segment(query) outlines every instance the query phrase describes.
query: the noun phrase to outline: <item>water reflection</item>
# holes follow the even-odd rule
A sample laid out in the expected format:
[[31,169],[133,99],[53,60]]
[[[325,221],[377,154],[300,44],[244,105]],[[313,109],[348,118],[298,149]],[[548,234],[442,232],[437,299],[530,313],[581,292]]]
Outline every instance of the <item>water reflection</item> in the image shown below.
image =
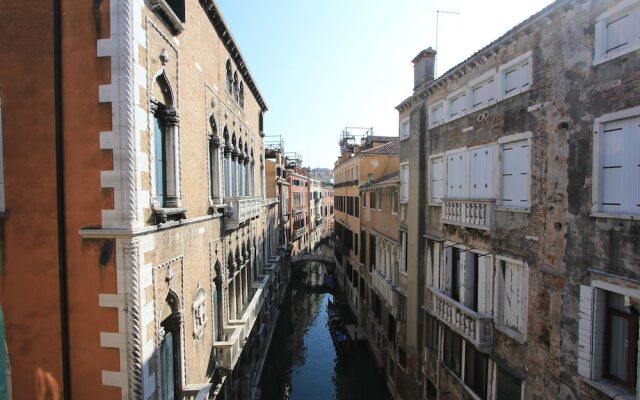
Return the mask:
[[[360,342],[356,348],[349,355],[342,357],[337,356],[327,325],[326,305],[331,296],[321,288],[326,267],[322,264],[310,262],[295,270],[287,296],[281,308],[279,320],[272,341],[270,351],[265,364],[261,383],[263,400],[293,399],[298,400],[324,400],[331,399],[344,400],[359,399],[384,400],[389,399],[383,377],[376,369],[364,342]],[[326,252],[331,251],[330,246],[322,245],[320,250]]]

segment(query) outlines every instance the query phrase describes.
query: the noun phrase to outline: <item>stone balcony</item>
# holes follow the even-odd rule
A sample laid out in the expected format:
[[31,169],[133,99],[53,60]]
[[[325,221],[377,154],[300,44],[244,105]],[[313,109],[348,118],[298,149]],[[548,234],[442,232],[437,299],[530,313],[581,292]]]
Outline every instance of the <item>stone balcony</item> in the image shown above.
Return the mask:
[[296,215],[304,212],[304,206],[298,206],[294,207],[294,215]]
[[441,290],[429,287],[432,294],[432,314],[455,331],[471,342],[480,350],[487,350],[491,347],[493,330],[492,316],[476,312],[462,304],[451,298]]
[[441,223],[460,226],[493,232],[495,228],[495,199],[462,199],[444,198],[442,202],[442,208]]
[[294,230],[294,234],[293,236],[294,240],[300,237],[306,232],[306,228],[304,227],[302,228],[301,228]]
[[262,276],[262,282],[254,283],[255,293],[251,301],[247,306],[240,319],[230,319],[228,327],[224,330],[228,340],[214,342],[213,347],[220,350],[222,354],[220,359],[222,367],[228,370],[232,370],[240,356],[246,341],[250,335],[264,302],[266,296],[265,289],[272,275]]
[[230,198],[225,198],[224,201],[227,205],[227,216],[225,226],[227,230],[237,229],[239,225],[245,221],[253,218],[259,216],[262,204],[261,198],[257,197],[232,197]]
[[376,270],[371,273],[371,279],[373,288],[378,292],[391,309],[395,309],[393,308],[396,307],[396,301],[394,291],[395,287],[390,279],[386,278],[383,274]]

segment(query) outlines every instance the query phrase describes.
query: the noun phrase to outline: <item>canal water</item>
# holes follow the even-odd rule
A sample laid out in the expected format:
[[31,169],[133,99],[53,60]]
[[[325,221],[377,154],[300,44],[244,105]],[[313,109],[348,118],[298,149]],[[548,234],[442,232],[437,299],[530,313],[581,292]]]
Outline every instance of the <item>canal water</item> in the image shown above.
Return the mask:
[[[306,262],[294,270],[286,298],[281,307],[280,314],[263,371],[261,382],[262,400],[331,400],[389,400],[383,375],[377,369],[364,341],[359,342],[349,354],[337,356],[327,325],[327,302],[334,297],[322,287],[323,279],[326,268],[322,263]],[[333,255],[333,247],[323,244],[315,251]]]

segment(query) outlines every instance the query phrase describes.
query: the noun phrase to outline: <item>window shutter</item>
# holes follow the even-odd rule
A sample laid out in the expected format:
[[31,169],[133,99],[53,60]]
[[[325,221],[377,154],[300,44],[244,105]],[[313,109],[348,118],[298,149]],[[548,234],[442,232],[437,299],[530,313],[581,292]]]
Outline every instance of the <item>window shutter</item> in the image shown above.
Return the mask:
[[489,102],[495,99],[495,83],[494,78],[492,78],[476,86],[472,90],[472,108],[479,108],[485,106]]
[[434,203],[440,203],[443,196],[444,174],[443,161],[442,157],[432,158],[431,171],[431,201]]
[[451,266],[452,260],[452,249],[453,248],[449,247],[444,249],[444,285],[443,290],[450,295],[451,291],[451,286],[452,264]]
[[434,265],[433,272],[434,270],[433,285],[436,289],[441,287],[440,275],[441,277],[441,243],[437,242],[434,245],[434,255],[433,259],[434,261]]
[[469,189],[470,197],[476,199],[488,199],[492,197],[492,187],[493,169],[492,165],[493,161],[493,146],[488,146],[482,148],[476,149],[469,152],[470,162],[470,187]]
[[640,187],[629,183],[640,181],[640,117],[610,122],[603,125],[603,136],[602,189],[602,210],[606,212],[633,213],[640,213]]
[[615,52],[619,51],[627,47],[628,43],[633,41],[633,31],[634,29],[631,15],[627,13],[607,23],[606,32],[606,53]]
[[488,302],[490,304],[490,285],[492,280],[490,275],[490,271],[487,267],[487,260],[489,256],[479,256],[478,259],[478,275],[477,279],[478,291],[478,312],[483,313],[489,314],[491,310],[487,306]]
[[452,198],[463,198],[467,196],[465,195],[466,189],[466,152],[462,151],[457,153],[449,154],[447,157],[447,172],[448,176],[447,187],[447,197]]
[[503,145],[502,160],[502,204],[507,206],[520,207],[524,207],[528,206],[529,200],[529,174],[530,164],[529,160],[530,154],[530,147],[527,140],[520,141],[509,143]]
[[403,203],[408,201],[409,190],[408,192],[409,186],[409,166],[404,164],[401,168],[401,179],[402,195],[402,199]]
[[468,307],[471,307],[475,301],[474,297],[476,281],[474,263],[474,253],[467,251],[466,253],[462,253],[466,256],[460,258],[461,268],[461,273],[460,275],[464,277],[462,281],[461,288],[460,292],[462,293],[464,297],[462,302]]
[[592,379],[591,372],[592,348],[592,323],[593,301],[593,290],[590,286],[580,285],[580,292],[579,315],[578,361],[578,373],[582,376],[588,379]]

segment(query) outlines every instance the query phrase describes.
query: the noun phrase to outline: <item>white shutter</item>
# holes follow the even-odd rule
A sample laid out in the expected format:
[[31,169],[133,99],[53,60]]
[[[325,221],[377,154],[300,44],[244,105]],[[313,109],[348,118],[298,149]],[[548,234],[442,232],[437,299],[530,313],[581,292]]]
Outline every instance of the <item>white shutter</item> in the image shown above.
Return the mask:
[[455,118],[464,115],[466,108],[466,93],[462,93],[449,101],[449,114],[450,118]]
[[634,40],[634,34],[633,17],[628,13],[626,13],[608,22],[606,28],[606,45],[605,50],[607,54],[620,51],[626,48],[630,42]]
[[[635,118],[630,121],[630,128],[629,139],[630,145],[626,146],[627,154],[629,154],[630,164],[628,182],[640,182],[640,118]],[[636,214],[640,214],[640,185],[637,184],[627,185],[627,191],[629,198],[629,212]],[[640,10],[637,10],[638,20],[640,20]],[[638,27],[638,34],[640,37],[640,27]]]
[[493,165],[493,145],[469,151],[470,163],[470,186],[469,188],[470,198],[479,199],[488,199],[492,197]]
[[478,274],[477,278],[478,292],[478,312],[481,313],[489,314],[490,310],[487,305],[490,301],[490,288],[489,286],[491,282],[490,271],[487,267],[487,260],[489,256],[478,256]]
[[434,245],[434,265],[433,272],[434,270],[433,283],[434,288],[441,288],[441,283],[440,279],[441,273],[441,243],[437,242]]
[[491,101],[495,99],[495,82],[493,77],[488,80],[472,88],[472,108],[475,109],[480,108],[486,105]]
[[401,187],[402,199],[400,199],[404,202],[408,202],[409,190],[409,165],[402,165],[401,168]]
[[475,275],[475,254],[469,251],[463,253],[466,257],[461,257],[460,261],[461,267],[461,272],[460,276],[463,277],[460,291],[463,297],[460,301],[468,307],[471,307],[475,301],[474,296],[477,283],[477,278]]
[[431,164],[431,201],[434,203],[440,203],[443,196],[444,174],[444,168],[443,157],[439,157],[437,158],[433,158]]
[[444,104],[442,103],[431,109],[431,124],[432,126],[439,123],[443,122],[444,118]]
[[592,304],[593,294],[593,290],[590,286],[580,285],[580,292],[579,315],[578,350],[578,373],[582,376],[588,379],[592,379],[591,371],[592,349],[592,330],[593,326],[592,322],[593,302]]
[[463,151],[447,155],[447,197],[452,198],[466,198],[466,152]]
[[443,289],[447,294],[451,294],[451,288],[452,284],[451,280],[452,270],[452,248],[448,247],[444,249],[444,284]]
[[513,93],[511,92],[516,92],[516,93],[530,85],[531,69],[531,65],[528,60],[523,63],[511,68],[507,69],[504,74],[504,96]]
[[530,147],[526,139],[521,141],[507,143],[503,145],[502,158],[502,204],[507,206],[516,207],[528,207],[529,201]]

